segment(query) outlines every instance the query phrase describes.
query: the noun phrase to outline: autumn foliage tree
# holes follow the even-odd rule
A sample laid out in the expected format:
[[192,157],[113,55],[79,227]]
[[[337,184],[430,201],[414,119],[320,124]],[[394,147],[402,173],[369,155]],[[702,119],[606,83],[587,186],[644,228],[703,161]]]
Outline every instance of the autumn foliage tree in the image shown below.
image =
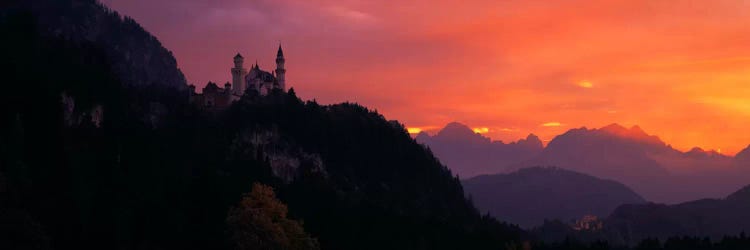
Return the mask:
[[317,240],[309,236],[299,222],[287,218],[287,206],[276,198],[273,188],[255,182],[250,193],[245,194],[237,206],[230,208],[227,218],[227,223],[231,239],[236,249],[244,250],[253,249],[282,250],[320,249]]

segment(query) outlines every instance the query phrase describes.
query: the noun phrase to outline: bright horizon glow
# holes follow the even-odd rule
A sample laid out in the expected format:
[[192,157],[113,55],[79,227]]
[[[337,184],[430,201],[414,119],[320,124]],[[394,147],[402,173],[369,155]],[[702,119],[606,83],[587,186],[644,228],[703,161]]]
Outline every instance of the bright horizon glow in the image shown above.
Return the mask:
[[[226,1],[185,0],[176,1],[124,0],[102,0],[105,4],[122,13],[133,17],[174,53],[189,82],[200,88],[208,81],[229,82],[233,55],[240,51],[251,63],[257,59],[263,69],[273,69],[276,48],[281,40],[285,50],[288,86],[294,87],[298,96],[327,104],[349,101],[360,103],[410,127],[430,131],[454,121],[494,128],[511,128],[515,130],[491,129],[484,135],[495,140],[514,141],[533,133],[547,140],[570,128],[583,127],[595,128],[615,123],[639,126],[677,148],[684,151],[696,146],[706,149],[720,149],[731,156],[750,145],[747,123],[750,114],[750,2],[738,0],[696,1],[685,0],[663,1],[642,0],[624,1],[545,0],[535,1],[439,1],[405,0],[396,9],[375,1],[290,0]],[[539,126],[556,121],[565,126]]]
[[581,83],[580,81],[578,85],[583,88],[592,88],[593,86],[593,84],[591,82],[587,81],[582,81]]
[[481,134],[485,134],[489,132],[490,130],[489,128],[485,127],[482,127],[478,128],[474,128],[472,129],[474,133]]
[[406,129],[409,134],[417,134],[423,131],[422,130],[421,128],[414,128],[410,127]]

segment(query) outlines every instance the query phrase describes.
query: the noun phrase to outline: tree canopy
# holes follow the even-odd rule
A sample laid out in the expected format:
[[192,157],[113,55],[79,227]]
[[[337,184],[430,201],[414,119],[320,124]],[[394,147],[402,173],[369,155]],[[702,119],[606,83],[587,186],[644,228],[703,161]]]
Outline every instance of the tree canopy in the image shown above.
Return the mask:
[[227,216],[227,225],[236,249],[245,250],[265,249],[270,250],[310,250],[319,249],[318,242],[307,234],[300,223],[287,217],[287,206],[276,198],[273,188],[264,184],[254,183],[251,192],[244,194],[238,205],[231,208]]

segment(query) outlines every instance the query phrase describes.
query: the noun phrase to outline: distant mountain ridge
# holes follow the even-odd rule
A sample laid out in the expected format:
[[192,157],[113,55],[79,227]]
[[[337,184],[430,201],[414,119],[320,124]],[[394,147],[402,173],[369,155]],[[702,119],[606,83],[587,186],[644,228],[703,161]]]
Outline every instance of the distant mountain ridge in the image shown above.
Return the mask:
[[649,155],[653,153],[662,153],[673,149],[668,147],[656,137],[649,136],[639,128],[627,129],[619,125],[614,124],[598,129],[579,128],[570,130],[565,133],[554,138],[540,154],[511,168],[522,168],[528,166],[555,166],[606,179],[616,180],[634,188],[651,199],[648,191],[652,187],[644,188],[642,186],[656,184],[654,180],[663,178],[668,175],[668,171]]
[[417,141],[426,145],[437,155],[439,159],[463,179],[483,174],[509,173],[519,169],[537,166],[555,166],[594,176],[600,178],[616,180],[634,189],[648,200],[658,202],[675,203],[710,197],[717,198],[750,182],[750,149],[743,150],[734,157],[723,155],[717,152],[695,148],[687,152],[676,150],[656,136],[648,134],[639,125],[627,128],[618,124],[613,124],[596,129],[576,128],[557,136],[544,148],[536,136],[531,135],[525,140],[508,144],[492,142],[489,138],[473,132],[468,126],[457,123],[451,123],[432,137],[423,132],[416,137]]
[[462,181],[465,189],[479,209],[501,219],[528,228],[542,225],[545,219],[556,219],[567,221],[580,218],[586,215],[594,215],[600,217],[606,217],[617,207],[624,204],[638,204],[646,202],[642,197],[623,184],[614,181],[602,179],[564,169],[551,167],[534,167],[522,169],[508,174],[482,175]]
[[520,162],[541,152],[543,145],[540,139],[535,135],[531,134],[516,142],[506,143],[499,141],[493,141],[489,138],[475,132],[464,124],[454,122],[448,124],[435,135],[431,136],[423,132],[416,136],[416,141],[427,146],[440,158],[441,162],[445,164],[457,175],[462,178],[467,178],[483,174],[491,174],[504,171],[506,165]]
[[750,232],[750,185],[745,187],[729,195],[723,199],[704,199],[672,205],[655,204],[625,205],[618,208],[604,221],[608,228],[615,231],[625,239],[629,239],[630,243],[634,243],[646,238],[655,237],[663,239],[668,237],[689,235],[696,236],[707,236],[718,239],[726,235],[738,235],[743,232]]
[[687,152],[682,152],[673,148],[655,136],[649,135],[637,126],[628,129],[616,124],[597,129],[580,128],[571,130],[554,138],[539,155],[520,164],[509,167],[512,169],[539,165],[560,167],[602,178],[616,180],[631,187],[648,200],[658,202],[673,203],[710,197],[719,197],[750,182],[750,172],[739,167],[735,159],[721,154],[696,148]]
[[610,134],[625,138],[629,138],[636,141],[641,142],[645,144],[649,144],[659,146],[666,146],[666,144],[657,136],[647,134],[640,126],[636,125],[633,126],[629,129],[623,126],[616,123],[614,123],[607,126],[600,128],[599,130]]

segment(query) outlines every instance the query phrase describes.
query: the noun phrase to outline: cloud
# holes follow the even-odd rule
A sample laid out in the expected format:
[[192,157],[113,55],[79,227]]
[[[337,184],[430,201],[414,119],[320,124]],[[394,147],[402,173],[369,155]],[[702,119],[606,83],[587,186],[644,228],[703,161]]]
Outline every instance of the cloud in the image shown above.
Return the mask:
[[559,127],[563,125],[564,124],[562,124],[558,122],[548,122],[543,124],[540,126],[547,127]]
[[335,5],[324,8],[325,11],[334,16],[341,19],[342,21],[350,24],[363,25],[372,25],[376,23],[377,19],[373,15],[360,11],[352,9],[347,8],[339,5]]

